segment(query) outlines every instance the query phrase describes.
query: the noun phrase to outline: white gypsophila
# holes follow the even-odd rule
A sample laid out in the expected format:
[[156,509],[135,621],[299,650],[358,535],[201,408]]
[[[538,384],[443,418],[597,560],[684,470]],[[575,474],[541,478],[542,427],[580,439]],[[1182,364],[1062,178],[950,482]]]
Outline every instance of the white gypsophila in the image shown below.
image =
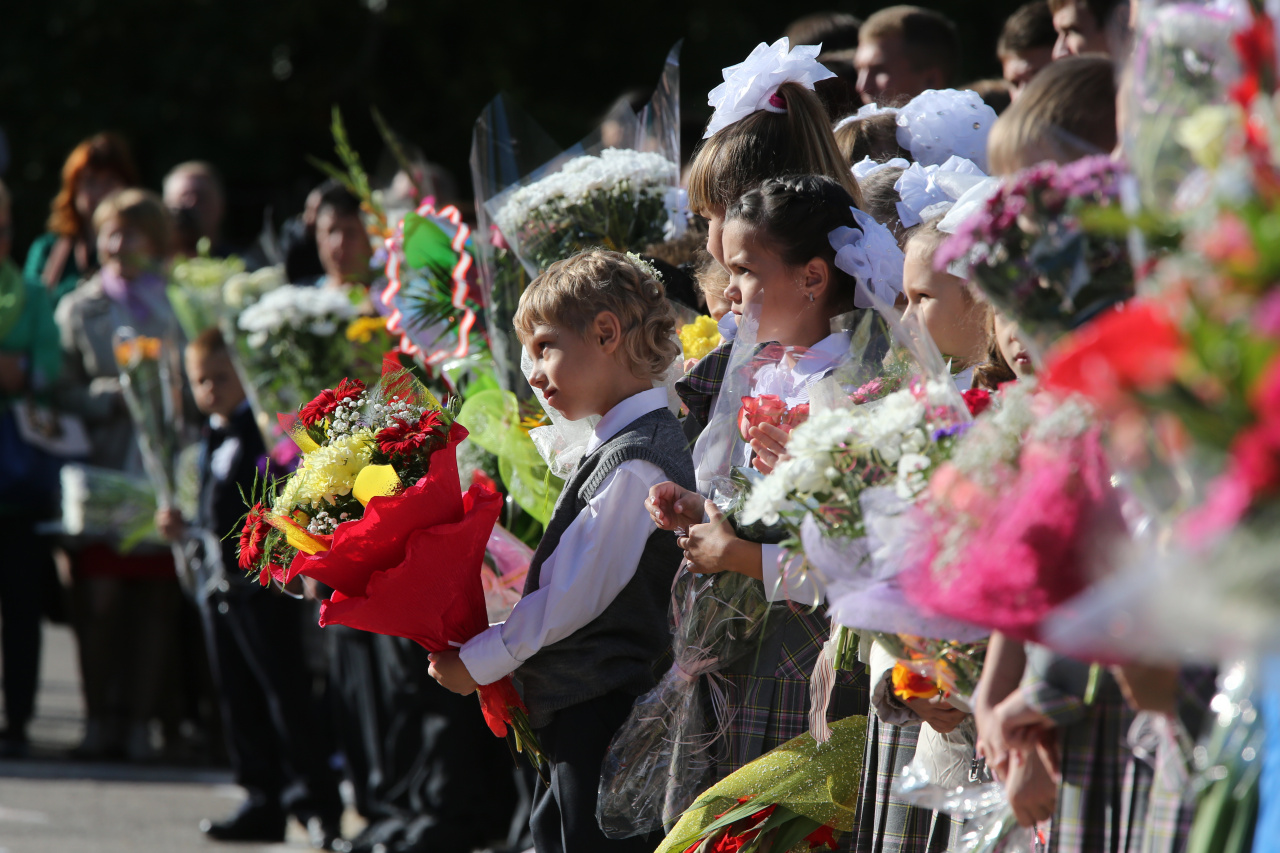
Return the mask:
[[913,501],[916,497],[928,484],[928,471],[933,463],[929,457],[920,453],[909,452],[902,455],[898,462],[895,489],[896,496],[905,501]]
[[1036,420],[1032,426],[1027,439],[1034,441],[1053,441],[1075,437],[1082,434],[1090,427],[1092,420],[1092,410],[1080,397],[1073,395],[1051,411],[1044,417]]
[[639,195],[665,199],[668,188],[677,184],[679,171],[677,166],[660,153],[611,148],[603,150],[599,156],[586,155],[567,161],[560,170],[515,191],[493,217],[500,231],[510,239],[517,238],[522,227],[538,209],[581,204],[594,194],[627,188]]
[[842,448],[857,429],[859,416],[855,409],[835,409],[818,412],[794,429],[788,441],[788,454],[771,472],[753,485],[740,514],[743,521],[749,524],[760,520],[767,524],[777,524],[781,512],[797,507],[792,495],[803,496],[831,492],[840,474],[832,464],[833,454]]
[[358,315],[358,310],[351,300],[351,287],[322,287],[291,285],[283,285],[268,292],[259,300],[241,311],[237,322],[240,329],[250,334],[250,343],[256,346],[263,345],[268,337],[285,329],[309,330],[314,334],[326,336],[336,333],[339,324],[344,325]]

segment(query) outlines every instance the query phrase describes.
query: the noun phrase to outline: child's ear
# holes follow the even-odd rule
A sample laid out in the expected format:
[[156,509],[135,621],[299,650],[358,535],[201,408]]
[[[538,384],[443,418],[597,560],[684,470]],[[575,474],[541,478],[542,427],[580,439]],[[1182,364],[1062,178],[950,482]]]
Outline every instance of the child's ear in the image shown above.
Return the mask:
[[616,351],[621,342],[622,334],[622,325],[616,314],[610,311],[604,311],[597,315],[592,333],[596,342],[600,345],[604,352],[611,354]]
[[832,283],[832,273],[830,265],[823,259],[815,257],[806,264],[804,272],[803,285],[809,301],[815,304],[819,304],[823,302]]

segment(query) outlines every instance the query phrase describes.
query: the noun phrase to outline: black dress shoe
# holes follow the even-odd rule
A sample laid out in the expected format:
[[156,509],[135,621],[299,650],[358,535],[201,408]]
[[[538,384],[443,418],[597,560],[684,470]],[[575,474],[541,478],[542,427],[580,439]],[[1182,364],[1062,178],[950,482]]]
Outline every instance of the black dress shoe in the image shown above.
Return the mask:
[[284,841],[286,817],[282,811],[260,807],[248,807],[221,821],[202,820],[200,824],[201,831],[212,840],[223,841],[276,843]]

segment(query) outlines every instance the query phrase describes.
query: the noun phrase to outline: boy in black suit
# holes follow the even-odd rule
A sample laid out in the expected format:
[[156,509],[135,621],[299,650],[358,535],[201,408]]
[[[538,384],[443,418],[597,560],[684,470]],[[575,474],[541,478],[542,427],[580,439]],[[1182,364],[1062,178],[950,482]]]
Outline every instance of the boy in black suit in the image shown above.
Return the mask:
[[293,813],[308,830],[313,846],[326,849],[342,846],[339,829],[342,805],[323,736],[324,727],[303,642],[303,630],[311,612],[306,603],[260,587],[239,571],[236,531],[246,510],[241,492],[250,493],[265,464],[267,451],[224,341],[217,329],[206,330],[186,348],[186,371],[198,409],[209,417],[202,440],[197,517],[187,522],[177,510],[165,508],[157,512],[157,527],[170,541],[204,540],[204,554],[197,560],[198,596],[211,668],[218,690],[227,745],[238,783],[247,790],[247,800],[235,814],[219,822],[202,821],[201,828],[211,839],[225,841],[283,842],[287,816]]

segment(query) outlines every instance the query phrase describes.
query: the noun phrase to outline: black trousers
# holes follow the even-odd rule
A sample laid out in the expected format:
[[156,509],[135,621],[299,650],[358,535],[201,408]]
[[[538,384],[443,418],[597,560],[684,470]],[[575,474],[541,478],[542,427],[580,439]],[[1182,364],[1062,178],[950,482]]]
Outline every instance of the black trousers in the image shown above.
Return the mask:
[[337,625],[323,629],[330,642],[336,732],[355,793],[356,808],[371,823],[354,842],[357,852],[381,845],[390,853],[467,853],[505,838],[516,802],[512,761],[505,743],[487,729],[476,697],[453,694],[430,678],[428,652],[411,640],[369,633]]
[[307,664],[303,641],[304,622],[313,613],[308,604],[265,589],[234,586],[200,601],[210,665],[218,692],[228,750],[237,782],[249,792],[250,805],[294,814],[304,821],[313,816],[337,822],[343,809],[337,786],[338,774],[330,766],[330,750],[320,715],[326,711],[315,696],[312,670]]
[[35,534],[36,517],[22,515],[0,518],[0,540],[5,543],[7,555],[0,569],[0,645],[2,653],[4,704],[8,730],[13,735],[24,734],[34,710],[41,649],[42,594],[46,563],[53,560],[48,540]]
[[651,853],[661,839],[639,836],[623,840],[609,840],[599,828],[596,812],[602,762],[611,740],[630,713],[635,697],[617,691],[558,711],[550,724],[535,731],[549,764],[549,786],[540,780],[536,783],[530,825],[537,853],[594,853],[599,850],[614,853]]

